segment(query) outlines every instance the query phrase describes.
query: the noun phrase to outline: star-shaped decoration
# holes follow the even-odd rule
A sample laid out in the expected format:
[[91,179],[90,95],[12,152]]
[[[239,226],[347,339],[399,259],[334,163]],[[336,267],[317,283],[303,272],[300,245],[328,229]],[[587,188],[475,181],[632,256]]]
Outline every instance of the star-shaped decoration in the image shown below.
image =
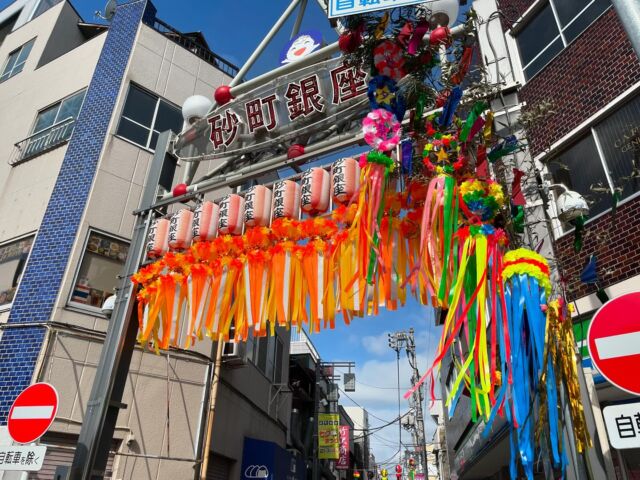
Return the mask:
[[439,162],[446,162],[449,160],[449,156],[443,147],[437,153],[437,157]]

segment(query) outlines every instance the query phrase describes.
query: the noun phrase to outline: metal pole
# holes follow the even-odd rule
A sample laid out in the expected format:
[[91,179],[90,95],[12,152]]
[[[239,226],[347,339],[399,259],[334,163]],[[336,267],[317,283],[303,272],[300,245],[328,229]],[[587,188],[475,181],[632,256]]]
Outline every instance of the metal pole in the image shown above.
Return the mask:
[[300,28],[305,12],[307,4],[307,0],[301,0],[300,5],[300,6],[296,19],[292,32],[290,39],[292,39],[297,35],[298,35]]
[[612,0],[613,5],[624,28],[635,51],[636,55],[640,58],[640,2],[637,0]]
[[[116,422],[120,409],[126,407],[121,401],[137,333],[137,322],[132,320],[134,316],[135,294],[130,276],[137,271],[143,255],[149,223],[152,216],[141,212],[137,217],[133,235],[125,266],[125,274],[121,280],[112,315],[97,369],[69,476],[73,480],[87,480],[103,478],[115,429]],[[140,205],[141,209],[148,209],[157,199],[157,191],[170,142],[173,134],[169,130],[160,135],[144,188]]]
[[211,387],[209,408],[207,418],[205,439],[202,454],[202,463],[200,469],[200,480],[206,480],[210,454],[211,442],[214,419],[218,388],[220,381],[220,374],[224,344],[221,336],[219,336],[217,344],[217,350],[215,362],[215,367]]

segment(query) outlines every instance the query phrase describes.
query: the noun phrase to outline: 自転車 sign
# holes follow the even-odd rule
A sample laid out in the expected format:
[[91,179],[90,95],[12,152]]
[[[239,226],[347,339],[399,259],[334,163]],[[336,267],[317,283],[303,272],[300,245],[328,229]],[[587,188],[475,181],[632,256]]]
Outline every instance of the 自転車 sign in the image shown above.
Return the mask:
[[38,471],[42,469],[47,447],[38,445],[36,446],[20,446],[15,445],[11,446],[0,446],[0,471]]
[[328,11],[328,17],[333,18],[358,14],[387,9],[424,3],[424,0],[329,0]]
[[603,415],[610,442],[613,448],[622,449],[640,448],[640,402],[608,406],[603,409]]

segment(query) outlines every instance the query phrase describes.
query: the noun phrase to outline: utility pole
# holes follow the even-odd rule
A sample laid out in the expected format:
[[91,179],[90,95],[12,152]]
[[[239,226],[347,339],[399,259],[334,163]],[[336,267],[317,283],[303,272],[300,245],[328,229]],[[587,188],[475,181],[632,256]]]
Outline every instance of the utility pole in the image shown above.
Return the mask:
[[613,5],[635,51],[636,55],[640,58],[640,2],[637,0],[612,0]]
[[[426,448],[426,438],[423,409],[423,386],[420,386],[413,394],[409,401],[411,408],[414,413],[414,421],[409,426],[412,432],[413,440],[416,446],[419,466],[422,470],[421,473],[427,473]],[[414,334],[414,329],[412,328],[407,332],[401,331],[389,334],[389,346],[397,352],[398,368],[398,378],[399,376],[399,363],[400,351],[404,348],[406,352],[408,361],[412,369],[411,383],[413,387],[418,383],[421,377],[417,365],[416,350]],[[400,398],[400,389],[398,384],[398,394]],[[402,422],[400,422],[400,430],[402,427]]]

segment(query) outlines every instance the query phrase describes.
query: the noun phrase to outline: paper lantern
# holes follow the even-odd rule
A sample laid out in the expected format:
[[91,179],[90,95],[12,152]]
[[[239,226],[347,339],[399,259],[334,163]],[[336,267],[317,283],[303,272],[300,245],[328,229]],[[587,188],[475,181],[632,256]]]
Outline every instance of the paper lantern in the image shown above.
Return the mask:
[[168,237],[170,220],[162,218],[153,222],[149,230],[146,250],[147,252],[147,257],[151,259],[159,258],[168,252]]
[[193,211],[186,209],[181,209],[172,216],[170,222],[168,240],[169,248],[172,250],[177,250],[179,251],[187,249],[191,245],[192,237]]
[[329,172],[322,168],[313,168],[304,173],[302,180],[301,201],[301,207],[303,211],[312,214],[325,212],[329,209],[330,186],[330,177]]
[[193,241],[211,241],[216,237],[218,228],[219,214],[219,206],[211,201],[204,201],[197,206],[194,213],[193,228]]
[[273,219],[282,218],[299,219],[300,199],[300,185],[293,181],[289,180],[285,180],[276,183],[273,192]]
[[244,222],[247,227],[264,226],[268,226],[270,222],[272,197],[272,191],[263,185],[256,185],[249,190],[245,196]]
[[335,161],[331,168],[331,191],[334,202],[341,204],[347,203],[353,199],[359,189],[360,183],[360,168],[358,162],[352,158],[346,158]]
[[218,229],[219,233],[221,234],[242,235],[244,212],[244,198],[236,194],[228,194],[220,203]]

